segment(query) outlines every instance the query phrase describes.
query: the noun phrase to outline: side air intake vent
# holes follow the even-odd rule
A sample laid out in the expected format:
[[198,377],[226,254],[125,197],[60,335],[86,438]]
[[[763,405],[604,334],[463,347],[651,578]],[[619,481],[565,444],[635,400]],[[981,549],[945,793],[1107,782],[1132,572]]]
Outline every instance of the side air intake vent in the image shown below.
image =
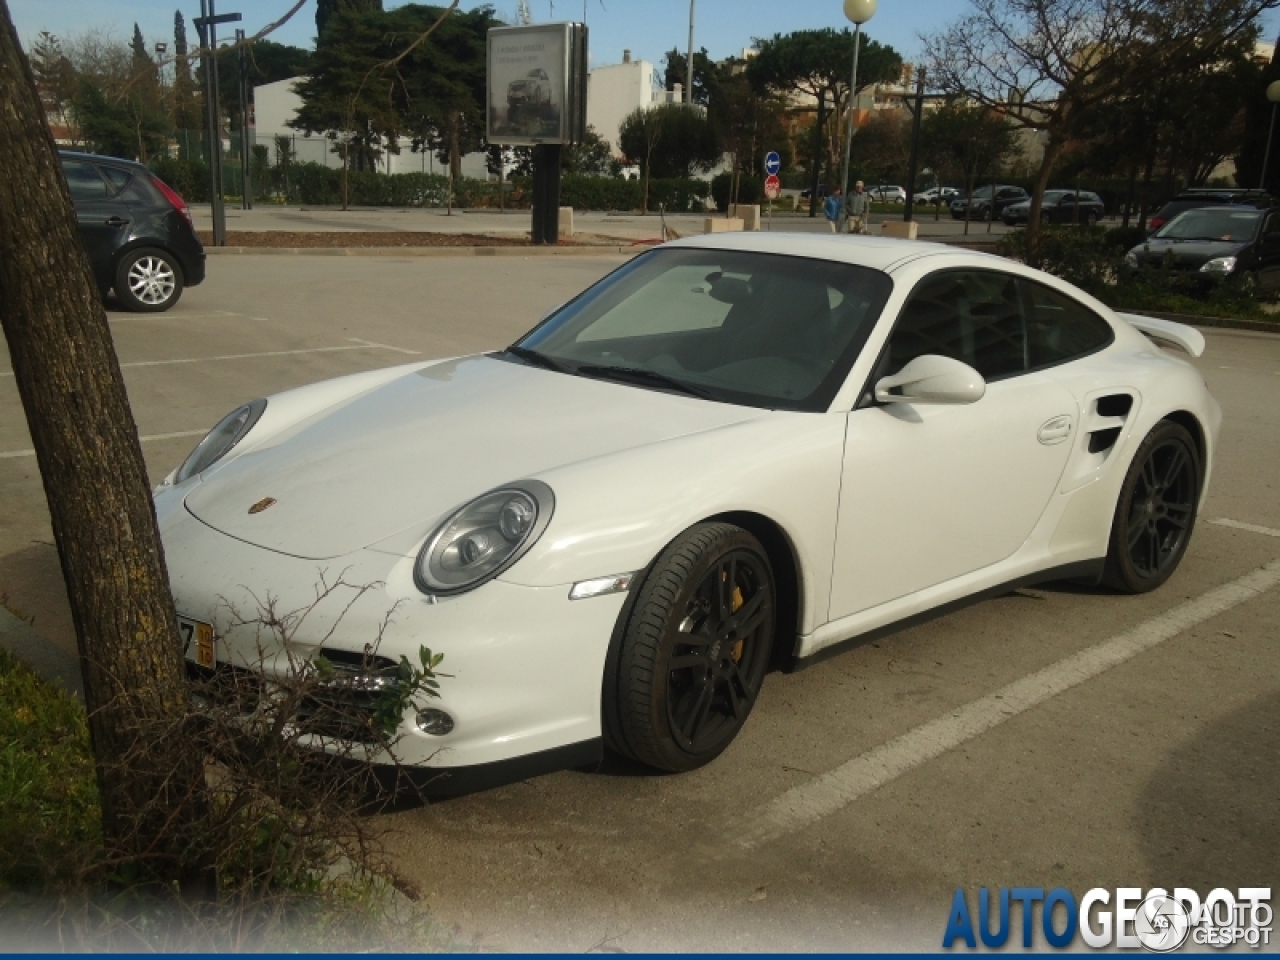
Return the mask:
[[1121,418],[1126,417],[1132,408],[1134,398],[1129,394],[1118,394],[1098,398],[1096,405],[1096,409],[1099,416],[1104,417],[1116,417]]

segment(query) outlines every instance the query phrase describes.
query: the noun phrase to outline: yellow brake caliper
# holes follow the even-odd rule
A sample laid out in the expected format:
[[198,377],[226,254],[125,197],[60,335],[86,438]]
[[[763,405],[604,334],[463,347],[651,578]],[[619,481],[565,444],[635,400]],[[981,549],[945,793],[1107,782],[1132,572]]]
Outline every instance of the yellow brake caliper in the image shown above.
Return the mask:
[[[738,585],[735,584],[731,596],[731,613],[735,613],[744,605],[744,600],[741,589]],[[741,662],[744,649],[745,640],[741,638],[734,642],[731,651],[731,657],[735,663]]]

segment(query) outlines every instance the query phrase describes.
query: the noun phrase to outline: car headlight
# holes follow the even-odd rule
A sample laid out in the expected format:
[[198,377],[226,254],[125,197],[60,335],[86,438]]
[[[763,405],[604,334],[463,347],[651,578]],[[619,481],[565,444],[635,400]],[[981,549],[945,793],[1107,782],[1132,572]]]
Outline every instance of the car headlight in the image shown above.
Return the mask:
[[427,539],[418,556],[414,570],[415,582],[419,589],[430,595],[447,596],[468,591],[495,577],[514,563],[532,547],[549,523],[554,509],[554,494],[547,485],[538,481],[525,480],[488,492],[455,511]]
[[1208,261],[1200,268],[1200,272],[1211,273],[1230,274],[1236,267],[1238,259],[1234,256],[1215,258]]
[[267,399],[257,399],[234,410],[215,426],[199,443],[175,473],[173,483],[180,483],[205,470],[220,460],[238,444],[254,427],[266,409]]
[[1139,265],[1139,260],[1137,254],[1131,250],[1124,256],[1124,263],[1131,268],[1137,268]]

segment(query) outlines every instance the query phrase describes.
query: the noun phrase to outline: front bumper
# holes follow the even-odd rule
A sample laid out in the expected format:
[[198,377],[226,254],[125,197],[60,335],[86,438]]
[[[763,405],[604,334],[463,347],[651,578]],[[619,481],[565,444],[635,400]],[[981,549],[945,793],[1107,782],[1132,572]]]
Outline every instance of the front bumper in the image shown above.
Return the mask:
[[[217,662],[277,675],[324,649],[360,654],[375,644],[377,656],[417,663],[421,646],[443,654],[439,698],[424,699],[404,713],[392,756],[371,756],[374,761],[438,769],[470,768],[477,771],[520,758],[556,756],[560,767],[599,751],[601,695],[607,649],[625,594],[569,601],[569,585],[533,588],[495,580],[459,597],[434,604],[413,586],[413,558],[363,550],[328,561],[307,560],[276,553],[229,537],[193,518],[179,502],[166,509],[161,528],[176,606],[183,616],[214,624]],[[414,721],[422,707],[444,710],[454,719],[453,729],[442,737],[423,733]],[[261,624],[267,606],[275,619],[294,613],[296,627],[285,632]]]

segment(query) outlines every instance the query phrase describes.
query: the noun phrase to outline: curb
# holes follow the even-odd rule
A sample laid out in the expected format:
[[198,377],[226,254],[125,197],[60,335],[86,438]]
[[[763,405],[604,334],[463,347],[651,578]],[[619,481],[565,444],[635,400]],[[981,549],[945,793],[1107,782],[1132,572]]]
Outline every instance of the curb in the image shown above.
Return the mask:
[[1127,309],[1121,312],[1137,314],[1198,327],[1245,330],[1249,331],[1280,335],[1280,322],[1257,321],[1241,319],[1210,317],[1134,309]]
[[59,686],[83,703],[84,698],[80,667],[77,657],[68,653],[42,636],[29,625],[0,606],[0,645],[46,680]]
[[222,247],[206,246],[205,253],[211,255],[307,255],[332,256],[490,257],[595,256],[637,255],[649,249],[648,245],[634,246],[554,246],[530,247],[512,245],[483,247],[460,246],[422,247],[397,246],[375,247],[310,247],[300,248],[230,246]]

